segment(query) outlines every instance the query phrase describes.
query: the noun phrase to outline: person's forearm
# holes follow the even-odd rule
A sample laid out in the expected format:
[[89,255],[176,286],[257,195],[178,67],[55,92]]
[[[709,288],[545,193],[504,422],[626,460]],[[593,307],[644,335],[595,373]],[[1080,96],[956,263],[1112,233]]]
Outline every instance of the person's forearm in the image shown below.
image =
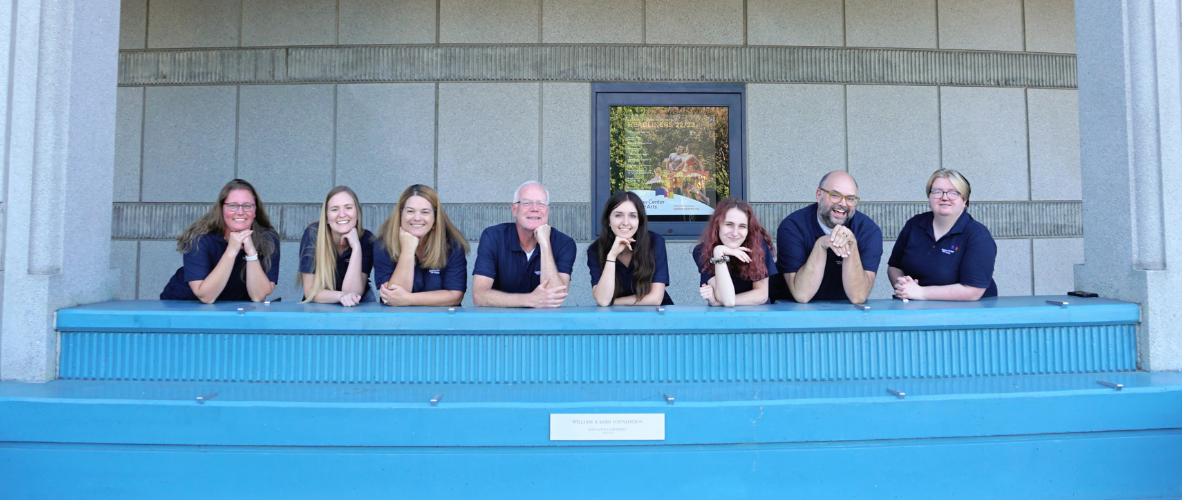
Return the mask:
[[790,278],[790,291],[797,302],[806,303],[812,300],[819,289],[824,276],[827,254],[828,250],[820,245],[815,245],[804,265]]
[[355,248],[348,264],[343,280],[340,292],[353,293],[359,295],[364,295],[367,284],[366,276],[361,272],[362,264],[361,262],[362,258],[361,253]]
[[950,285],[922,287],[923,300],[965,301],[975,301],[980,299],[986,290],[983,288],[970,287],[958,283]]
[[462,301],[464,292],[456,290],[437,290],[425,292],[411,293],[410,306],[458,306]]
[[237,257],[238,251],[230,252],[228,249],[221,257],[218,262],[208,275],[202,281],[198,289],[194,291],[200,301],[207,304],[214,302],[224,289],[233,270],[234,262]]
[[390,283],[400,286],[408,291],[413,288],[415,260],[413,252],[404,251],[399,257],[396,263],[395,268],[389,280]]
[[608,306],[613,304],[613,299],[615,288],[615,269],[616,263],[612,261],[606,261],[603,266],[603,270],[599,281],[597,285],[593,286],[593,296],[599,306]]
[[632,296],[635,299],[632,305],[647,306],[658,306],[662,304],[665,293],[665,288],[663,283],[653,283],[649,293],[642,297]]
[[842,276],[843,286],[847,296],[851,303],[856,304],[861,304],[865,302],[868,297],[872,283],[869,281],[866,273],[861,263],[860,252],[856,246],[852,246],[850,256],[845,258],[842,268]]
[[544,243],[540,239],[538,243],[540,266],[541,273],[540,282],[547,283],[547,288],[552,288],[564,283],[558,272],[549,241]]
[[312,302],[319,303],[339,303],[342,292],[330,290],[322,290],[313,297]]
[[753,290],[737,294],[734,300],[734,305],[761,305],[767,303],[768,299],[768,282],[771,278],[765,278],[754,283]]
[[736,305],[736,299],[733,281],[726,263],[714,264],[715,279],[714,290],[714,295],[716,299],[722,306],[729,307]]
[[528,294],[509,293],[490,288],[486,289],[473,288],[473,300],[475,305],[483,307],[528,307]]
[[888,267],[888,275],[889,283],[893,286],[897,282],[898,278],[902,277],[906,275],[904,271],[899,268],[893,267]]
[[[256,302],[262,302],[270,294],[274,291],[274,283],[272,283],[264,270],[259,260],[248,261],[246,265],[246,287],[251,301]],[[278,265],[278,261],[273,264]]]

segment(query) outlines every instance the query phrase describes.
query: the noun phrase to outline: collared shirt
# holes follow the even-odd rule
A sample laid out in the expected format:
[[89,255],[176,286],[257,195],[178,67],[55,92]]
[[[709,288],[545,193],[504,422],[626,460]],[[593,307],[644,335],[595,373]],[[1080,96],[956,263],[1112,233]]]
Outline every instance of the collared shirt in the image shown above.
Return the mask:
[[[818,205],[814,203],[787,216],[778,227],[777,236],[777,267],[782,274],[796,273],[807,261],[817,240],[825,235],[817,219]],[[863,269],[876,273],[883,253],[881,231],[875,222],[863,213],[855,211],[846,225],[853,233],[857,244]],[[842,281],[842,260],[832,250],[828,250],[823,279],[813,300],[848,300]],[[776,287],[780,292],[777,298],[795,299],[788,292],[786,284],[782,287]]]
[[[655,267],[652,283],[663,283],[668,286],[670,281],[665,241],[661,236],[649,230],[652,251],[654,255]],[[635,284],[633,280],[633,267],[635,263],[635,256],[626,267],[617,262],[615,267],[616,271],[615,279],[623,288],[622,296],[635,295]],[[592,286],[596,286],[599,282],[603,272],[599,260],[598,241],[589,246],[586,253],[588,265],[591,277]],[[666,289],[661,305],[673,305],[673,302]]]
[[[205,280],[220,260],[228,247],[228,243],[223,235],[208,233],[197,238],[192,247],[183,257],[183,265],[173,276],[160,295],[160,300],[199,300],[188,282]],[[246,253],[240,248],[225,286],[215,301],[251,301],[245,282]],[[274,248],[266,273],[269,281],[277,284],[280,267],[280,243],[277,234],[272,231],[265,236],[271,238]],[[262,256],[258,262],[262,263]]]
[[982,297],[993,297],[998,295],[997,288],[993,275],[997,250],[996,244],[987,228],[976,220],[966,210],[957,220],[951,229],[937,241],[934,236],[934,213],[928,212],[912,217],[901,230],[887,265],[903,270],[905,274],[917,280],[921,286],[939,286],[957,284],[986,289]]
[[[462,246],[457,242],[449,241],[448,257],[444,267],[436,269],[424,269],[416,255],[415,261],[412,293],[442,290],[452,290],[465,292],[467,288],[467,264],[466,255]],[[386,251],[380,239],[374,241],[374,260],[373,265],[375,286],[380,287],[390,279],[397,263]]]
[[[727,265],[732,281],[736,295],[750,291],[754,289],[754,282],[740,278],[739,270],[735,258],[731,256],[731,260]],[[714,265],[707,264],[705,268],[701,267],[701,258],[702,246],[700,243],[691,250],[693,261],[699,268],[700,278],[700,286],[708,283],[710,279],[715,278]],[[777,270],[772,249],[766,240],[763,244],[764,260],[770,284],[774,278],[782,280]]]
[[[318,235],[318,223],[312,223],[306,228],[301,240],[300,250],[299,273],[314,274],[316,266],[315,257],[316,239]],[[361,273],[367,276],[365,287],[365,291],[362,295],[361,302],[372,302],[376,299],[369,284],[373,263],[373,245],[374,235],[369,230],[365,230],[360,238],[361,248]],[[351,247],[348,247],[336,257],[335,290],[341,291],[353,251]]]
[[[521,249],[516,223],[505,223],[486,228],[481,236],[473,274],[493,278],[493,289],[508,293],[530,293],[539,286],[541,279],[541,253],[538,247],[529,255]],[[577,247],[573,239],[552,227],[550,233],[550,246],[558,273],[570,275],[573,270],[573,263],[577,254]],[[549,283],[550,287],[557,286],[561,283]]]

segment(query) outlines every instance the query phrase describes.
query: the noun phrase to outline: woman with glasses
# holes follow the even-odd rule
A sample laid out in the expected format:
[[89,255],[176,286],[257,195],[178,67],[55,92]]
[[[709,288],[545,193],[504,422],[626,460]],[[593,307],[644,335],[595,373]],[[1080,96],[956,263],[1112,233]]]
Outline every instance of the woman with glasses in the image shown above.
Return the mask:
[[751,206],[745,201],[734,198],[727,198],[718,203],[697,246],[693,248],[692,254],[700,274],[700,295],[712,306],[758,305],[767,303],[769,295],[769,275],[776,271],[770,235],[759,223]]
[[955,170],[941,169],[933,173],[927,184],[928,201],[931,211],[913,217],[905,224],[896,241],[888,263],[888,275],[897,297],[913,300],[975,301],[983,297],[997,297],[997,288],[992,276],[997,252],[996,244],[986,227],[972,218],[966,211],[971,191],[970,184],[964,176]]
[[396,208],[379,229],[380,239],[374,243],[374,280],[383,303],[392,306],[459,306],[467,289],[467,265],[466,254],[469,249],[466,239],[452,223],[444,212],[436,192],[428,186],[417,184],[409,187],[402,193]]
[[175,273],[159,297],[163,300],[199,300],[207,304],[217,301],[262,301],[273,292],[278,279],[280,256],[279,238],[264,210],[262,201],[251,183],[235,178],[223,187],[216,201],[202,217],[188,227],[178,239],[177,250],[183,254],[183,266]]
[[647,229],[647,219],[643,203],[637,195],[630,191],[621,191],[612,195],[605,205],[601,220],[599,236],[587,249],[587,261],[591,277],[593,295],[599,306],[660,305],[672,305],[673,301],[665,290],[670,281],[665,242],[661,236]]
[[337,303],[347,307],[354,306],[361,302],[374,302],[374,297],[369,285],[369,277],[373,264],[373,245],[374,235],[363,227],[361,207],[354,191],[345,186],[338,186],[329,192],[323,204],[318,222],[311,223],[303,233],[300,248],[299,277],[304,293],[304,302]]

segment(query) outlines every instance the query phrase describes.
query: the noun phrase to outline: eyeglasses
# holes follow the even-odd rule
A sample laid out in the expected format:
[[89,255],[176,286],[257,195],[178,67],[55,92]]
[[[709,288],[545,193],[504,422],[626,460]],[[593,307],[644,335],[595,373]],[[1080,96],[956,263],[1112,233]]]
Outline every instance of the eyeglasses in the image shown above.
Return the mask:
[[520,200],[514,203],[524,208],[528,209],[536,207],[539,209],[549,206],[549,201]]
[[932,189],[930,192],[930,196],[933,198],[941,198],[946,195],[949,200],[956,200],[960,198],[961,194],[959,191],[953,190],[946,191],[938,189]]
[[823,188],[818,188],[822,191],[828,194],[831,203],[838,203],[844,199],[848,205],[853,206],[859,202],[860,198],[853,195],[848,196],[836,191],[830,191]]
[[244,212],[249,213],[255,211],[256,205],[252,203],[239,204],[237,203],[223,203],[225,208],[232,212],[238,212],[240,208]]

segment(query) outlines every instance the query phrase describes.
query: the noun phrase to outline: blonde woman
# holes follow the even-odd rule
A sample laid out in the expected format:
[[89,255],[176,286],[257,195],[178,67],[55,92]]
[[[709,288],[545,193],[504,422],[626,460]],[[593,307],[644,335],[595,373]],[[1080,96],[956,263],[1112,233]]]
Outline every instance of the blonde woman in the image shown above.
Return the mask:
[[346,186],[338,186],[329,192],[323,204],[319,220],[306,228],[301,241],[299,273],[304,293],[304,302],[337,303],[347,307],[354,306],[361,302],[373,302],[374,297],[369,284],[369,277],[373,264],[373,245],[374,235],[363,227],[361,207],[355,192]]
[[428,186],[417,184],[409,187],[403,192],[395,209],[379,230],[380,239],[374,244],[374,279],[383,303],[393,306],[455,306],[461,304],[467,285],[467,267],[466,254],[469,249],[466,239],[447,217],[434,190]]
[[278,279],[280,256],[279,238],[264,210],[263,203],[252,184],[240,179],[234,179],[223,187],[216,201],[203,216],[187,228],[178,239],[177,251],[183,253],[183,266],[176,272],[160,295],[160,300],[199,300],[207,304],[217,301],[262,301],[273,292]]
[[996,244],[987,228],[972,218],[966,211],[971,192],[971,186],[965,177],[954,169],[940,169],[933,173],[927,184],[926,190],[931,211],[911,218],[900,232],[888,263],[888,275],[898,297],[913,300],[971,301],[999,295],[992,276],[997,252]]

